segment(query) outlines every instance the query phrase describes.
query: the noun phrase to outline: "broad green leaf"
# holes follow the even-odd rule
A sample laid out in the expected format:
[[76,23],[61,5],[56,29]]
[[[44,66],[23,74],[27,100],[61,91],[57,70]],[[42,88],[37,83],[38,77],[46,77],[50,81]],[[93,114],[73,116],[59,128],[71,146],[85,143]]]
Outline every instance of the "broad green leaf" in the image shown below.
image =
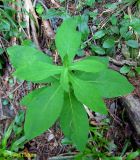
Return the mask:
[[127,41],[133,38],[133,31],[130,31],[126,32],[124,36],[123,36],[125,39]]
[[0,30],[3,31],[10,31],[11,26],[8,20],[6,20],[3,18],[1,18],[0,26]]
[[132,18],[132,22],[131,20],[130,25],[134,30],[136,32],[139,34],[140,34],[140,19],[138,18]]
[[114,39],[109,39],[105,40],[103,44],[103,48],[113,48],[115,44],[115,43]]
[[117,26],[114,26],[110,27],[111,32],[116,33],[114,34],[119,34],[120,30],[119,32],[119,27]]
[[69,90],[69,81],[68,68],[64,68],[61,74],[60,81],[62,87],[67,93]]
[[48,78],[46,78],[42,80],[34,81],[34,83],[51,83],[58,82],[60,78],[60,74],[55,74],[57,75],[54,75]]
[[41,134],[50,128],[55,122],[59,116],[61,112],[63,104],[63,90],[60,85],[56,84],[55,85],[37,90],[34,91],[28,95],[23,99],[22,104],[23,104],[27,105],[27,109],[26,114],[25,123],[24,127],[25,133],[26,138],[30,140],[31,139]]
[[36,6],[36,11],[39,15],[43,14],[44,10],[44,9],[41,3],[37,3]]
[[132,70],[131,69],[128,73],[128,77],[134,78],[135,76],[136,78],[136,75],[134,71]]
[[[88,56],[83,59],[92,60],[96,60],[104,64],[105,65],[105,69],[108,69],[109,65],[109,58],[105,57],[93,56]],[[81,75],[82,72],[83,74],[83,71],[82,71],[78,70],[80,71],[75,71],[76,75]]]
[[86,0],[86,4],[91,7],[94,5],[95,1],[96,0]]
[[135,69],[139,76],[140,74],[140,67],[138,67]]
[[85,110],[82,104],[79,102],[77,100],[71,93],[65,95],[64,105],[62,111],[60,118],[60,123],[62,130],[67,137],[73,141],[73,142],[80,151],[83,151],[85,148],[88,138],[89,127],[87,115]]
[[120,73],[125,74],[129,72],[130,71],[130,67],[125,65],[122,67],[121,66]]
[[120,32],[121,36],[125,38],[126,34],[128,31],[128,26],[123,26],[120,28]]
[[123,158],[119,156],[114,156],[112,157],[108,157],[104,160],[123,160]]
[[86,54],[85,53],[83,49],[79,49],[77,55],[78,57],[82,57]]
[[114,26],[118,24],[117,23],[118,20],[116,16],[112,15],[110,18],[110,20],[113,26],[114,24]]
[[[50,64],[52,64],[52,59],[46,55],[34,48],[29,46],[17,46],[19,45],[8,48],[7,51],[8,53],[12,64],[15,68],[16,70],[15,74],[19,79],[33,81],[31,82],[36,82],[40,83],[47,82],[47,78],[54,75],[55,74],[59,74],[60,72],[60,66],[59,68],[55,68],[57,67]],[[52,73],[50,72],[53,71]]]
[[109,65],[109,58],[107,57],[93,56],[88,56],[86,57],[85,58],[85,59],[94,60],[96,60],[100,62],[104,63],[104,64],[106,67],[107,69]]
[[24,96],[20,102],[21,105],[26,106],[27,106],[32,103],[35,98],[36,100],[36,98],[40,93],[46,89],[46,87],[41,87],[43,88],[36,89],[25,96]]
[[131,160],[136,159],[139,155],[140,157],[140,150],[138,150],[134,152],[131,152],[127,155],[126,160]]
[[16,69],[20,68],[24,66],[28,67],[26,66],[30,65],[35,64],[39,61],[40,62],[48,63],[52,63],[52,60],[46,55],[36,49],[32,47],[26,46],[20,46],[16,45],[18,46],[9,47],[7,50],[8,53],[10,57],[10,60],[12,64],[15,68]]
[[103,101],[102,97],[101,97],[99,92],[98,91],[98,90],[95,85],[93,85],[90,83],[86,81],[81,80],[73,76],[71,76],[71,80],[74,91],[74,93],[76,97],[80,102],[84,104],[91,109],[96,112],[98,112],[102,114],[107,114],[107,111],[105,103]]
[[95,20],[97,17],[98,13],[97,9],[95,12],[89,11],[88,13],[90,17],[91,18],[93,19],[91,20]]
[[[34,42],[31,40],[27,39],[23,41],[21,45],[24,46],[33,47],[31,48],[36,48],[36,46]],[[42,53],[41,52],[41,54],[42,54]]]
[[70,61],[72,61],[74,57],[77,53],[81,43],[81,33],[77,31],[76,32],[76,28],[78,24],[78,20],[75,18],[70,18],[66,20],[62,23],[62,24],[58,29],[56,34],[55,41],[57,49],[62,59],[62,61],[67,54],[68,56]]
[[105,54],[105,50],[102,48],[98,46],[92,45],[91,47],[93,52],[97,53],[99,55],[104,55]]
[[136,26],[133,28],[135,32],[139,33],[137,34],[140,35],[140,25],[139,25],[137,26]]
[[24,80],[31,81],[37,83],[35,82],[40,82],[44,80],[45,78],[47,83],[47,78],[48,78],[57,74],[60,74],[63,69],[63,67],[59,66],[57,66],[41,62],[37,62],[26,66],[21,67],[14,72],[14,75],[18,78]]
[[113,10],[117,8],[117,5],[120,3],[108,3],[104,6],[107,8]]
[[68,68],[71,70],[76,70],[88,72],[92,72],[94,73],[99,72],[105,69],[106,69],[107,66],[103,63],[101,62],[103,61],[99,61],[95,58],[94,60],[94,58],[90,58],[90,59],[85,58],[85,59],[75,62]]
[[105,34],[105,31],[103,30],[99,30],[101,31],[98,31],[94,34],[93,38],[96,39],[94,40],[102,38]]
[[105,70],[102,71],[102,72],[94,74],[90,73],[84,73],[80,75],[76,75],[80,78],[89,82],[97,88],[101,96],[105,98],[111,98],[115,97],[122,96],[126,95],[130,93],[134,90],[134,87],[130,84],[126,78],[117,72],[109,69]]
[[138,42],[135,40],[129,40],[125,43],[130,47],[134,48],[138,48],[139,46]]

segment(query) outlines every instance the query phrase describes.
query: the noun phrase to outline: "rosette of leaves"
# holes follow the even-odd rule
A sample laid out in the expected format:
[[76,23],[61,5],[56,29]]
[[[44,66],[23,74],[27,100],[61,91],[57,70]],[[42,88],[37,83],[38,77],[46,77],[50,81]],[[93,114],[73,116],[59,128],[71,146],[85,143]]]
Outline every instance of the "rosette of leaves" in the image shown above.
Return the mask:
[[[35,90],[30,93],[23,98],[21,102],[22,105],[27,106],[24,128],[26,138],[29,140],[41,134],[47,130],[58,120],[59,120],[64,135],[70,139],[80,151],[84,150],[87,142],[88,138],[89,127],[88,118],[84,105],[88,107],[93,111],[98,112],[102,114],[107,114],[107,109],[105,104],[103,98],[111,98],[119,96],[125,95],[133,91],[133,87],[127,80],[127,79],[117,72],[110,69],[108,69],[108,58],[102,58],[93,56],[84,58],[82,60],[74,61],[74,58],[77,53],[81,43],[81,33],[77,29],[78,22],[77,18],[67,18],[61,25],[58,29],[56,34],[55,41],[57,50],[60,56],[62,61],[62,65],[58,66],[54,64],[51,58],[39,51],[34,48],[27,46],[15,46],[8,48],[8,53],[10,57],[11,62],[16,70],[14,74],[18,79],[29,81],[36,83],[42,83],[43,87]],[[47,84],[46,86],[43,84]]]

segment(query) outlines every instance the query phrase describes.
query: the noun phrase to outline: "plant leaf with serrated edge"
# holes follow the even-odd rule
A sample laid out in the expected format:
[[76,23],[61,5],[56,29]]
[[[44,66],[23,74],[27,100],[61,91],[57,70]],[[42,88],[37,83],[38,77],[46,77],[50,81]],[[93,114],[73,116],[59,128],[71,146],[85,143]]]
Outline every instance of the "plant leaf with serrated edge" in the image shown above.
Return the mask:
[[80,151],[83,151],[87,142],[88,138],[89,127],[87,115],[85,110],[82,104],[79,102],[77,100],[73,94],[70,93],[65,95],[64,108],[63,106],[62,112],[60,118],[60,123],[62,130],[67,137],[73,141],[73,142]]
[[34,64],[30,65],[22,67],[21,67],[14,72],[14,75],[18,78],[24,80],[30,81],[35,83],[40,82],[45,79],[46,79],[46,83],[47,82],[47,78],[48,78],[57,74],[60,74],[63,69],[63,67],[61,66],[57,66],[49,64],[48,64],[41,62],[37,62]]
[[[14,74],[20,79],[25,80],[29,80],[29,81],[41,83],[48,82],[48,77],[53,76],[56,74],[59,74],[61,71],[60,67],[56,68],[57,66],[50,65],[52,64],[52,59],[46,55],[42,52],[32,47],[26,46],[20,46],[16,45],[18,46],[9,47],[7,50],[8,53],[12,64],[15,67],[16,71]],[[53,79],[52,77],[51,79]]]
[[84,104],[91,109],[96,112],[103,114],[107,114],[107,109],[105,104],[99,92],[98,91],[98,90],[95,85],[93,85],[90,83],[79,79],[74,76],[71,76],[71,81],[74,91],[74,93],[76,97],[80,102]]
[[94,59],[94,57],[92,58],[88,58],[90,59],[86,58],[80,61],[75,62],[70,66],[69,67],[70,70],[76,70],[88,72],[92,72],[94,73],[99,72],[107,68],[107,66],[101,61],[97,60],[97,58]]
[[134,90],[134,88],[132,84],[128,82],[128,80],[123,76],[117,72],[110,69],[106,69],[99,73],[94,74],[90,73],[86,74],[88,73],[77,74],[76,76],[81,79],[85,81],[89,82],[97,88],[101,96],[105,98],[112,98],[120,96],[122,96],[126,95],[130,93]]
[[36,64],[38,61],[46,63],[50,63],[50,64],[52,63],[52,59],[46,55],[42,52],[32,47],[26,46],[20,46],[16,45],[18,46],[9,47],[7,50],[8,54],[9,54],[10,60],[12,64],[15,68],[16,69],[21,68],[19,67],[27,66],[31,64],[32,66],[32,64]]
[[75,18],[70,18],[66,20],[65,20],[59,28],[58,28],[55,39],[56,46],[60,56],[62,59],[62,61],[67,54],[71,63],[71,61],[72,61],[74,57],[77,53],[81,43],[81,33],[77,31],[76,32],[76,28],[78,24],[78,20]]
[[60,115],[62,109],[63,103],[63,98],[64,100],[63,94],[63,90],[59,84],[54,84],[54,85],[49,87],[40,89],[37,92],[36,90],[31,93],[24,98],[22,102],[22,104],[24,104],[28,106],[27,108],[25,122],[24,128],[25,132],[25,135],[28,140],[32,139],[37,136],[41,134],[50,128],[55,122]]
[[33,91],[29,93],[25,96],[24,96],[20,102],[21,105],[23,106],[27,106],[31,103],[32,103],[35,98],[36,100],[36,98],[40,93],[46,89],[46,87],[41,87],[43,88],[36,89]]

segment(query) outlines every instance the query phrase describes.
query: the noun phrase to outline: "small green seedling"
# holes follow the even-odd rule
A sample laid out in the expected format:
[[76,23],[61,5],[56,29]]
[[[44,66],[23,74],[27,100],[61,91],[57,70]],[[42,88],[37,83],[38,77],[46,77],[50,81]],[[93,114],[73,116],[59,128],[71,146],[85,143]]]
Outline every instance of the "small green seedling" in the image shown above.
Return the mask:
[[[10,126],[6,129],[1,140],[0,147],[0,159],[9,159],[7,160],[15,159],[19,158],[20,160],[25,159],[23,158],[27,155],[22,154],[24,153],[19,152],[19,150],[24,148],[24,144],[27,142],[26,138],[23,134],[23,127],[22,127],[24,120],[24,112],[20,112],[20,113],[16,115],[15,119],[11,122]],[[36,155],[31,155],[34,156]]]
[[[60,125],[66,137],[68,137],[76,146],[78,150],[83,151],[85,148],[88,139],[89,127],[88,117],[85,109],[84,105],[88,106],[92,111],[98,112],[102,114],[107,114],[107,109],[105,104],[103,98],[111,98],[125,95],[133,91],[134,87],[127,81],[127,79],[117,72],[110,69],[108,69],[108,58],[103,58],[91,56],[78,61],[74,61],[74,58],[77,53],[81,43],[81,33],[77,31],[78,19],[77,17],[66,19],[58,29],[56,35],[55,39],[55,43],[63,65],[58,66],[54,65],[52,60],[46,55],[39,51],[34,48],[27,46],[14,46],[7,49],[8,53],[10,57],[11,62],[16,70],[14,74],[17,78],[35,83],[43,84],[41,88],[35,90],[30,93],[22,99],[21,104],[27,107],[25,122],[24,127],[25,133],[25,137],[30,140],[46,131],[58,120],[60,121]],[[47,83],[47,86],[43,85]]]

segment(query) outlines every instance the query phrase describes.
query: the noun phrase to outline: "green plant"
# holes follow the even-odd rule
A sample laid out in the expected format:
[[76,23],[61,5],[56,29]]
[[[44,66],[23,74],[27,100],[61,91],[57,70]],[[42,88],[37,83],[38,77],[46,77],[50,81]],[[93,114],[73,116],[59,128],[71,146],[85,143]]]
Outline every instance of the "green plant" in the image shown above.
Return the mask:
[[7,2],[7,0],[0,3],[3,5],[0,5],[0,20],[1,18],[0,24],[0,28],[1,36],[2,36],[4,40],[8,40],[13,37],[20,38],[18,39],[23,40],[25,37],[25,33],[20,31],[20,28],[25,28],[25,22],[23,22],[19,23],[19,22],[15,20],[16,14],[18,13],[16,9],[12,8],[9,4],[10,3],[14,4],[16,6],[22,5],[20,3],[16,3],[15,1],[8,0]]
[[36,7],[36,11],[39,15],[43,15],[41,14],[45,11],[44,10],[43,6],[39,3],[37,3]]
[[48,56],[43,54],[42,52],[28,46],[14,46],[7,49],[8,53],[10,57],[11,62],[16,70],[14,74],[17,78],[24,80],[30,81],[36,83],[42,83],[41,88],[35,90],[30,93],[22,99],[21,104],[28,107],[27,108],[24,128],[25,132],[25,137],[29,140],[39,135],[44,132],[48,129],[54,124],[56,120],[60,120],[60,125],[66,137],[67,137],[73,141],[79,151],[84,150],[88,139],[89,126],[88,122],[88,118],[83,103],[87,106],[93,111],[98,112],[102,114],[107,114],[107,109],[105,104],[102,98],[110,98],[125,95],[133,91],[134,87],[127,81],[127,79],[118,73],[108,68],[108,58],[103,58],[91,56],[74,62],[74,58],[80,46],[81,42],[81,33],[76,30],[78,21],[78,17],[73,18],[69,18],[63,22],[61,26],[58,28],[57,33],[55,39],[56,46],[59,54],[61,58],[63,65],[59,66],[54,65],[52,60]]
[[[0,145],[0,160],[1,158],[3,159],[5,158],[10,160],[12,157],[12,159],[17,158],[23,159],[23,157],[27,156],[25,155],[24,154],[19,152],[19,149],[23,149],[24,147],[25,141],[26,143],[26,138],[23,134],[23,128],[24,116],[24,112],[22,111],[17,115],[16,115],[15,119],[11,122],[10,126],[6,129],[3,135]],[[34,156],[33,154],[32,156]]]
[[135,69],[138,75],[140,75],[140,67],[136,67]]
[[131,144],[129,140],[126,140],[126,141],[123,148],[121,153],[117,152],[118,147],[115,145],[114,140],[109,140],[106,136],[105,138],[105,134],[109,128],[110,127],[108,122],[106,121],[102,121],[102,126],[90,127],[90,136],[88,144],[83,152],[81,152],[74,156],[74,160],[99,160],[97,159],[106,160],[121,160],[125,159],[128,160],[132,160],[140,156],[140,149],[135,150],[135,152],[132,148],[129,152],[128,148],[129,144]]

